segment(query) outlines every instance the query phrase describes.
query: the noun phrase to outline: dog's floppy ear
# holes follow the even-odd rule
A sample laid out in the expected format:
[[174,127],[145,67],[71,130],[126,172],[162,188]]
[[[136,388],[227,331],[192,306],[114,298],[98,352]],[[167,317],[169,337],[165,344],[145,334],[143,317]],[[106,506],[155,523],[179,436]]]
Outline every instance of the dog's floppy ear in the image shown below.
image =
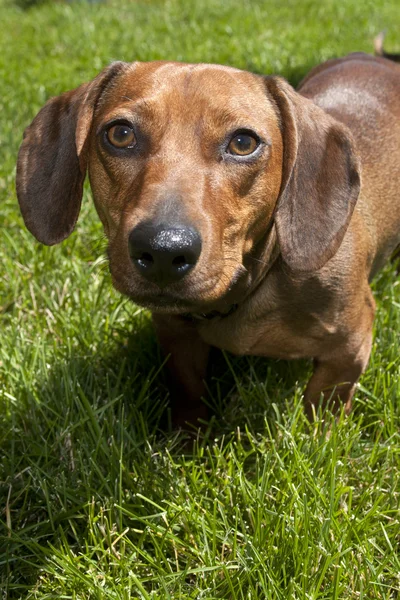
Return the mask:
[[284,260],[294,271],[311,271],[320,269],[337,251],[342,241],[350,220],[360,190],[360,169],[350,132],[346,127],[331,117],[312,102],[299,94],[284,80],[278,77],[265,77],[267,90],[275,105],[279,116],[283,142],[283,159],[281,188],[275,214],[275,220],[280,248]]
[[37,239],[48,246],[62,241],[73,231],[79,213],[87,164],[87,153],[86,144],[97,102],[101,94],[114,78],[125,69],[126,63],[117,62],[104,69],[94,80],[60,96],[50,99],[40,111],[24,134],[24,139],[18,154],[16,186],[18,199],[26,226]]

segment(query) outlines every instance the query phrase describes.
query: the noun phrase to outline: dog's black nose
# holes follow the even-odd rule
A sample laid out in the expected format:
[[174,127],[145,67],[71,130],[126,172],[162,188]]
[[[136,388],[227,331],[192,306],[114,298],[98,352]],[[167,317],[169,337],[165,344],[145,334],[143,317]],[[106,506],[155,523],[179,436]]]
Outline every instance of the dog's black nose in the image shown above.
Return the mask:
[[155,283],[160,287],[164,287],[181,279],[196,265],[201,252],[201,238],[198,232],[193,228],[182,225],[173,225],[163,224],[155,226],[150,222],[140,224],[133,229],[129,236],[129,252],[134,265],[145,278]]

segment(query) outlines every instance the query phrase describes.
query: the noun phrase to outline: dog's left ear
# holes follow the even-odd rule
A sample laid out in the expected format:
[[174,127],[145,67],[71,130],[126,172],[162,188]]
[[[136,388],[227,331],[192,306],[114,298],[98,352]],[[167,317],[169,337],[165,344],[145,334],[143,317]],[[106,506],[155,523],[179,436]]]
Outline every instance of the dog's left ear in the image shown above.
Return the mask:
[[101,95],[114,79],[125,70],[127,65],[121,62],[115,62],[105,69],[92,81],[48,101],[25,131],[18,157],[16,185],[19,203],[26,226],[37,239],[46,245],[52,245],[60,242],[70,235],[75,225],[79,214],[87,165],[87,142],[95,109]]
[[320,269],[338,250],[350,221],[360,191],[360,167],[350,132],[345,126],[331,117],[312,102],[298,93],[284,80],[278,77],[266,77],[265,82],[267,90],[278,112],[283,142],[282,182],[274,219],[283,260],[295,271],[311,271]]

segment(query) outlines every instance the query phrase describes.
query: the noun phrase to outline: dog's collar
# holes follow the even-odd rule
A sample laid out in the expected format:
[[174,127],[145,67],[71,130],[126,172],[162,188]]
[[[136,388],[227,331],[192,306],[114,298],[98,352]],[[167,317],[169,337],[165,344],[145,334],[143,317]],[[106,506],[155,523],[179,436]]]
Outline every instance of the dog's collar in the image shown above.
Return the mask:
[[215,318],[223,318],[229,316],[234,313],[237,309],[239,305],[237,304],[232,304],[228,310],[223,312],[215,310],[208,313],[185,313],[180,316],[187,321],[200,321],[211,320]]

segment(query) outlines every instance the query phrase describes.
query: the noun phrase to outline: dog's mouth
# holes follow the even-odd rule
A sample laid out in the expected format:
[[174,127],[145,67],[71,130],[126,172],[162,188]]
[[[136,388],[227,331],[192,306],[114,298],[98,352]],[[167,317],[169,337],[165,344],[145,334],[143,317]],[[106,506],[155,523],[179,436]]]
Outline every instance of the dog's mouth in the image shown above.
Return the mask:
[[191,312],[195,308],[196,303],[190,300],[162,291],[158,294],[141,294],[135,293],[130,295],[131,299],[136,303],[152,311],[158,312],[175,313]]
[[230,312],[232,307],[236,303],[230,302],[229,298],[225,297],[210,303],[181,298],[170,294],[163,293],[156,296],[140,296],[135,294],[132,298],[134,302],[154,312],[158,313],[190,315],[208,315],[214,313],[226,314]]
[[114,274],[113,279],[114,286],[137,304],[154,312],[169,314],[196,314],[207,315],[213,313],[228,314],[231,310],[233,305],[237,305],[242,300],[249,285],[249,279],[247,271],[242,267],[238,267],[226,286],[221,285],[220,277],[212,277],[206,283],[198,284],[189,281],[183,282],[178,286],[168,286],[162,289],[149,283],[138,284],[137,280],[131,280],[125,277],[121,278]]

